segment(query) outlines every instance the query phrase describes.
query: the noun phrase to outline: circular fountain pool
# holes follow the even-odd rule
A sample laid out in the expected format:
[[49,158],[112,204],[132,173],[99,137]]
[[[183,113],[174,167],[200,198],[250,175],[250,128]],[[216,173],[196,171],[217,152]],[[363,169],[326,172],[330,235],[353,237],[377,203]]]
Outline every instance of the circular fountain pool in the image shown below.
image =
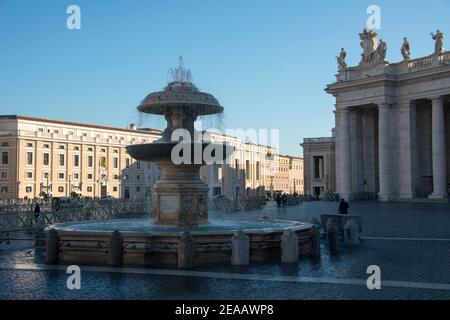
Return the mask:
[[292,221],[274,220],[255,220],[251,221],[239,220],[209,220],[208,224],[193,227],[166,226],[153,224],[147,219],[141,219],[139,220],[118,220],[80,223],[69,223],[53,226],[56,230],[65,231],[113,232],[114,231],[139,233],[143,232],[148,233],[180,233],[188,231],[189,233],[203,232],[226,231],[233,232],[240,230],[247,232],[270,232],[276,230],[283,230],[295,227],[306,226],[301,223]]

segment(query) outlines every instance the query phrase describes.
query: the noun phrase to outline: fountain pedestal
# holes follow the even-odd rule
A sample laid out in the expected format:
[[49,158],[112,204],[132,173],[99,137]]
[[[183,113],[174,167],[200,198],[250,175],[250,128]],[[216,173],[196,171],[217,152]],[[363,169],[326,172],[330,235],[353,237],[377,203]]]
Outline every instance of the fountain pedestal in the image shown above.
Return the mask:
[[200,225],[208,223],[208,210],[207,201],[208,187],[200,178],[199,173],[200,165],[175,165],[166,162],[164,163],[158,163],[163,174],[161,178],[153,189],[153,206],[152,215],[154,224],[165,225],[194,227]]

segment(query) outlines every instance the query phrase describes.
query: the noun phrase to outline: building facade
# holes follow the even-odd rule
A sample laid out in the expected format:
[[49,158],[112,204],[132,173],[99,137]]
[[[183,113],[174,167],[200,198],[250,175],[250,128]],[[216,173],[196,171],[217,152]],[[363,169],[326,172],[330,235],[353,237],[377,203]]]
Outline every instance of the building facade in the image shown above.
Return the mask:
[[304,189],[305,195],[321,198],[328,193],[336,193],[336,183],[335,179],[336,175],[335,168],[335,139],[334,135],[332,137],[310,138],[305,138],[301,146],[303,147],[304,165]]
[[377,39],[377,33],[366,29],[360,36],[364,51],[359,66],[347,68],[344,55],[339,58],[339,71],[336,82],[327,86],[326,91],[336,97],[336,168],[337,192],[346,199],[351,199],[353,194],[360,192],[370,192],[378,195],[379,200],[384,201],[419,198],[447,199],[450,185],[450,95],[450,52],[443,52],[442,41],[443,37],[436,37],[435,51],[432,55],[416,59],[409,59],[409,53],[402,47],[404,60],[398,63],[390,63],[386,61],[386,45]]
[[[126,152],[127,145],[153,142],[161,137],[161,131],[150,129],[138,129],[134,124],[126,129],[21,116],[0,116],[0,199],[56,197],[67,197],[73,195],[88,197],[105,197],[142,199],[150,197],[152,188],[160,176],[160,169],[152,163],[135,161]],[[294,177],[298,180],[299,172],[291,173],[291,167],[298,168],[300,159],[276,155],[276,150],[270,147],[251,143],[245,143],[237,138],[221,134],[211,134],[208,140],[227,143],[236,149],[226,164],[203,166],[200,171],[200,176],[210,189],[210,197],[221,194],[231,198],[251,196],[258,192],[270,189],[271,175],[276,190],[288,193],[293,192],[294,186],[291,182]],[[297,180],[295,187],[300,192],[303,187]]]
[[159,169],[153,164],[142,164],[132,159],[126,152],[126,145],[141,143],[149,143],[160,137],[161,133],[156,130],[137,130],[135,126],[130,129],[124,129],[20,116],[0,116],[0,199],[23,198],[35,198],[48,196],[57,197],[66,197],[77,194],[89,197],[97,197],[106,196],[130,198],[143,198],[147,196],[159,175]]

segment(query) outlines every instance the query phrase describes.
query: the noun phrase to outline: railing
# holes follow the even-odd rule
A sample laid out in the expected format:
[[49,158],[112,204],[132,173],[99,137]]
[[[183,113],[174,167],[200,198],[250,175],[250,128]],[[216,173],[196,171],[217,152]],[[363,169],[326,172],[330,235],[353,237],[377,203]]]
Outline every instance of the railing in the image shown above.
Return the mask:
[[[390,75],[395,76],[415,72],[445,65],[450,65],[450,51],[437,55],[435,54],[411,60],[402,61],[397,63],[383,63],[366,66],[349,67],[345,72],[340,72],[337,76],[337,82],[348,81],[382,75]],[[307,144],[307,141],[303,142]]]
[[52,224],[70,222],[98,220],[127,219],[143,218],[149,215],[151,204],[145,200],[134,201],[116,200],[109,200],[105,201],[95,200],[82,200],[67,204],[56,204],[50,201],[40,202],[40,213],[35,215],[34,211],[35,203],[32,201],[3,201],[0,205],[0,233],[20,231],[31,231],[44,228]]
[[232,212],[247,210],[257,210],[262,208],[265,203],[265,197],[248,197],[240,199],[232,199],[223,197],[221,198],[216,198],[209,201],[209,208],[213,210],[221,211]]
[[334,143],[335,141],[336,140],[332,137],[321,137],[319,138],[304,138],[303,142],[304,144],[321,143]]
[[432,55],[427,57],[421,58],[409,61],[408,62],[408,70],[411,71],[416,71],[428,68],[432,66],[434,60]]

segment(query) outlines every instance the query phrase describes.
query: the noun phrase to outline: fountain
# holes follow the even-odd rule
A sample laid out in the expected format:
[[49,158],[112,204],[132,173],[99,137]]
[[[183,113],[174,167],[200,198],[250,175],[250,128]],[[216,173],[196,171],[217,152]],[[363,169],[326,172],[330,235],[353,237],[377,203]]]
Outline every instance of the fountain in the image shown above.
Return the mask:
[[[159,140],[149,144],[131,145],[127,147],[127,152],[136,160],[157,163],[163,174],[152,190],[152,219],[106,221],[58,224],[48,228],[47,251],[47,263],[143,266],[158,264],[167,264],[185,267],[188,260],[194,264],[231,261],[232,251],[240,247],[232,244],[232,237],[238,234],[240,241],[248,241],[247,253],[252,261],[260,261],[272,258],[280,258],[282,235],[287,232],[295,233],[299,242],[299,255],[311,253],[312,245],[316,240],[312,231],[312,225],[298,222],[266,219],[246,221],[238,220],[209,220],[208,215],[208,186],[200,180],[199,170],[202,165],[224,161],[234,149],[225,145],[202,141],[200,133],[196,132],[194,124],[198,116],[219,114],[223,112],[223,108],[213,96],[199,91],[193,83],[190,70],[186,69],[180,56],[180,66],[170,71],[172,80],[162,91],[149,94],[138,107],[139,112],[164,116],[167,122],[167,126]],[[186,262],[182,257],[190,257]]]

